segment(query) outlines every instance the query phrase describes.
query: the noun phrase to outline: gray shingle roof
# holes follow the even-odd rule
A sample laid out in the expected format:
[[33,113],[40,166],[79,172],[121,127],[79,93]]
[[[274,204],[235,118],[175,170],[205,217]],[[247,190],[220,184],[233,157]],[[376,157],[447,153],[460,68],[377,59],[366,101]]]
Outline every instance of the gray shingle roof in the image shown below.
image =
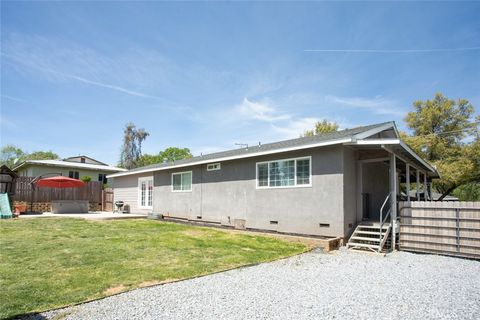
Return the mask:
[[168,163],[160,163],[133,169],[128,171],[128,173],[132,173],[145,170],[159,168],[164,168],[172,166],[191,163],[193,164],[200,161],[206,161],[210,160],[214,161],[221,158],[252,154],[268,151],[283,150],[281,149],[310,145],[312,144],[349,138],[372,129],[378,128],[390,123],[393,124],[393,122],[385,122],[382,123],[359,127],[328,133],[320,134],[310,137],[304,137],[259,145],[250,146],[247,148],[240,148],[224,151],[203,155]]

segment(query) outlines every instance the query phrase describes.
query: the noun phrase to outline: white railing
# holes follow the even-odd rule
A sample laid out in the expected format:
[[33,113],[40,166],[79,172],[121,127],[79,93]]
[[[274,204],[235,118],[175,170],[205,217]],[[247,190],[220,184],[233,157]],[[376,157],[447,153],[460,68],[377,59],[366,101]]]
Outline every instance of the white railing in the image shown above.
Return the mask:
[[384,225],[387,220],[390,216],[391,210],[391,206],[389,207],[387,212],[384,218],[383,214],[386,204],[388,203],[391,196],[390,192],[385,199],[381,207],[380,212],[380,217],[379,238],[379,243],[378,252],[382,251],[383,245],[384,241],[385,243],[386,238],[388,238],[389,232],[386,232],[384,237],[382,239],[383,227]]

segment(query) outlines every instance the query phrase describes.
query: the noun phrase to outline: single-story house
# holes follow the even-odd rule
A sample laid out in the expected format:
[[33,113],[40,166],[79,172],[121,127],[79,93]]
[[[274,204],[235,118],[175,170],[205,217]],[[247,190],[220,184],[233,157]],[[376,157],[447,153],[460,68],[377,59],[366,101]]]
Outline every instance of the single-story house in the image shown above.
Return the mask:
[[102,181],[103,183],[107,183],[107,175],[119,172],[124,172],[126,169],[115,167],[83,155],[66,158],[62,160],[29,160],[22,162],[14,167],[13,170],[20,176],[36,177],[47,174],[56,174],[78,179],[85,176],[89,176],[92,181]]
[[406,180],[409,195],[411,182],[417,181],[425,186],[438,175],[437,170],[401,141],[394,121],[328,133],[242,148],[194,157],[189,159],[167,163],[161,163],[109,175],[109,179],[113,179],[114,201],[122,201],[130,206],[132,212],[153,212],[168,217],[193,221],[203,221],[223,225],[298,234],[339,237],[348,237],[359,223],[366,220],[379,221],[382,205],[389,199],[392,220],[396,220],[396,201],[400,194],[400,180]]

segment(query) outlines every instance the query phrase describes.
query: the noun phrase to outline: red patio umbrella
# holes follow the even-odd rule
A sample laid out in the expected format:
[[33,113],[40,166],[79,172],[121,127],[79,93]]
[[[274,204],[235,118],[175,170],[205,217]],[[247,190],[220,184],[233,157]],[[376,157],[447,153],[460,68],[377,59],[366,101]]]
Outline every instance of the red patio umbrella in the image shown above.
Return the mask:
[[82,187],[86,184],[84,182],[80,180],[62,176],[53,176],[55,177],[44,178],[40,179],[34,183],[38,187],[64,188],[71,188]]

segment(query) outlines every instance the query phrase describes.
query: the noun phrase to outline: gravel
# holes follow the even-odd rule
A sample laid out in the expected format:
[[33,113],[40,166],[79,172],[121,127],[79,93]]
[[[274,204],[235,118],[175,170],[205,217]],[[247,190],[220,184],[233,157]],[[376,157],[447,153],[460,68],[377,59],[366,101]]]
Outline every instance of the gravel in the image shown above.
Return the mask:
[[333,319],[480,319],[480,262],[456,258],[396,252],[385,256],[344,250],[329,253],[323,253],[319,250],[279,261],[234,270],[185,281],[141,289],[73,307],[47,312],[38,316],[50,319],[196,319],[316,319],[320,318]]

